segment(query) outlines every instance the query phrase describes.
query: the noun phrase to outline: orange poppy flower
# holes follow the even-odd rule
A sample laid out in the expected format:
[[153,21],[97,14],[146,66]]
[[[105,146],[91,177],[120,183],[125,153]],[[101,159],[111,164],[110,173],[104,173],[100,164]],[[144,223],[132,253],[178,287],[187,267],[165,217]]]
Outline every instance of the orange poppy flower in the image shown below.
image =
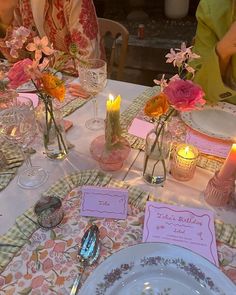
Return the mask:
[[61,102],[64,100],[65,94],[65,87],[64,82],[57,77],[49,73],[44,73],[41,78],[44,90],[51,96],[55,97],[56,98]]
[[150,117],[158,117],[166,113],[169,107],[169,105],[167,97],[164,93],[159,93],[158,95],[154,96],[150,99],[147,102],[145,106],[144,111],[145,115],[146,115]]

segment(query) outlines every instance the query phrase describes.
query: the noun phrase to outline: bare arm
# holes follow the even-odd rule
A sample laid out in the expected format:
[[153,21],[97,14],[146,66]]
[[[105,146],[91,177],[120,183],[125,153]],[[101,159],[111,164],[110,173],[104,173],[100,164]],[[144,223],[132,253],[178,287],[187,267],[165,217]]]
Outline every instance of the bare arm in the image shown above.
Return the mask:
[[219,57],[219,63],[222,77],[224,78],[226,74],[228,66],[229,66],[231,57],[235,54],[236,54],[236,22],[234,22],[231,26],[227,33],[224,36],[216,45],[216,52]]

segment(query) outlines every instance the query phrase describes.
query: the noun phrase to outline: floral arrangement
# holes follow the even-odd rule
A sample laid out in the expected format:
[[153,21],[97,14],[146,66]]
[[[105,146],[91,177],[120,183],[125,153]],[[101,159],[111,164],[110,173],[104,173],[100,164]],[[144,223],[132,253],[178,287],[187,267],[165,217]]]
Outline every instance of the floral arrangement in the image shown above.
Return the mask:
[[[167,58],[166,63],[172,63],[178,70],[178,74],[172,76],[168,82],[163,74],[161,80],[154,80],[154,83],[160,86],[160,92],[149,100],[147,102],[144,109],[144,113],[151,118],[157,118],[156,133],[156,138],[151,149],[151,154],[158,143],[159,151],[162,147],[162,143],[159,141],[164,131],[165,124],[173,114],[175,110],[183,112],[195,109],[200,109],[205,103],[204,92],[200,86],[190,81],[194,78],[195,70],[188,64],[193,60],[200,57],[200,56],[192,52],[192,46],[186,47],[186,43],[182,43],[180,49],[171,49],[169,53],[165,57]],[[144,173],[145,173],[149,157],[147,155],[144,165]]]
[[65,94],[65,87],[64,82],[57,76],[57,72],[62,59],[58,58],[56,53],[51,44],[49,44],[48,38],[45,36],[41,39],[37,36],[32,39],[32,42],[27,42],[30,35],[30,31],[22,26],[13,31],[11,40],[6,42],[6,46],[10,48],[10,53],[13,58],[18,58],[23,56],[24,58],[13,64],[7,74],[7,83],[4,84],[6,89],[16,89],[20,86],[30,81],[32,82],[36,90],[40,100],[43,102],[45,109],[45,120],[46,132],[44,132],[44,142],[45,146],[50,142],[49,134],[51,129],[55,128],[59,150],[63,150],[67,154],[67,147],[59,126],[58,125],[55,118],[53,106],[53,100],[55,99],[61,102],[64,100]]

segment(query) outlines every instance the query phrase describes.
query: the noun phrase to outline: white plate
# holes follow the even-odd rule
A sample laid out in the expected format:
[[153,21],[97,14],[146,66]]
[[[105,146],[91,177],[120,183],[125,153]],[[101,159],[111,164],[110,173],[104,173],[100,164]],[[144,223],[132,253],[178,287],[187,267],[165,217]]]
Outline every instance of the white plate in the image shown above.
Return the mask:
[[211,137],[225,140],[234,141],[236,140],[236,106],[228,103],[221,102],[214,106],[207,106],[202,110],[197,110],[186,112],[181,113],[181,117],[184,122],[193,129],[198,131]]
[[32,82],[33,81],[28,81],[28,82],[23,84],[17,88],[17,92],[27,92],[25,93],[29,92],[33,92],[36,91],[35,87]]
[[99,295],[188,295],[194,294],[199,295],[236,295],[236,286],[214,265],[204,258],[184,248],[164,243],[144,243],[129,247],[117,252],[109,257],[97,267],[85,282],[78,295],[86,295],[90,294]]

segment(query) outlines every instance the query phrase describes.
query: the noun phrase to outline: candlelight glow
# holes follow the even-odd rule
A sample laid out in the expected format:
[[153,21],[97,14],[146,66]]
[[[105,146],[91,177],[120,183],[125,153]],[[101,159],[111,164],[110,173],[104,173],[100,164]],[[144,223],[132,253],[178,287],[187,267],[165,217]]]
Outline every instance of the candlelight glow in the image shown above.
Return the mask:
[[189,146],[187,146],[183,148],[178,151],[178,155],[186,159],[191,159],[195,157],[194,153],[192,151]]
[[108,99],[106,104],[107,108],[108,113],[109,112],[113,112],[121,110],[120,109],[121,98],[119,94],[115,99],[112,94],[109,94],[109,99]]

